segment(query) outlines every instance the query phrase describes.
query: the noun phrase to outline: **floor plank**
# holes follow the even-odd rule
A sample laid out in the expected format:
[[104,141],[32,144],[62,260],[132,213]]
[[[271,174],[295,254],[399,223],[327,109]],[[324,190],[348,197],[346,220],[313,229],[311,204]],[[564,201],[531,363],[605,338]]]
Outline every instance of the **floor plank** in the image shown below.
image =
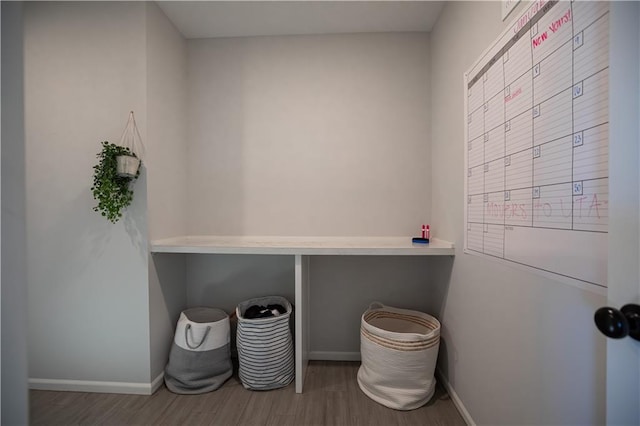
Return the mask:
[[435,395],[429,403],[418,409],[410,411],[392,410],[373,401],[360,390],[356,380],[359,363],[345,362],[313,361],[309,365],[303,394],[296,394],[294,383],[282,389],[267,391],[252,391],[244,389],[236,374],[218,390],[200,395],[175,395],[163,386],[152,396],[71,392],[30,391],[30,424],[35,425],[203,425],[245,426],[262,425],[284,426],[339,425],[382,425],[386,426],[433,425],[461,425],[465,424],[443,387],[438,386]]

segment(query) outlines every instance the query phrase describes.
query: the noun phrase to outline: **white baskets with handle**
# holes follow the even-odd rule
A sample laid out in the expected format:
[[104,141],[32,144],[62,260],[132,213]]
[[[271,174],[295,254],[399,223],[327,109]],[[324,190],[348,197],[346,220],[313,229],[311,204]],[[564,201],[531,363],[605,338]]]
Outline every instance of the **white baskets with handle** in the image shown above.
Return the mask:
[[391,307],[374,302],[361,317],[361,352],[362,364],[357,375],[358,384],[365,394],[378,403],[397,410],[412,410],[420,407],[429,401],[435,392],[435,381],[434,374],[439,349],[440,329],[440,322],[431,315],[416,311]]
[[230,323],[228,315],[221,309],[202,307],[196,307],[185,310],[180,314],[169,356],[169,361],[165,369],[164,379],[167,387],[171,392],[182,394],[199,394],[215,390],[222,386],[226,380],[232,376],[233,369],[230,350]]

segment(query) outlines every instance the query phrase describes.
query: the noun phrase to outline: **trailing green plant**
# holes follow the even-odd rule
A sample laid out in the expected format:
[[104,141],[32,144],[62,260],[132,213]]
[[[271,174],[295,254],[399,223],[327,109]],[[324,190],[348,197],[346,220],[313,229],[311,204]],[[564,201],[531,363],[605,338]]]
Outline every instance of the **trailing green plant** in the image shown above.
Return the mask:
[[91,189],[94,199],[99,202],[92,210],[99,212],[111,222],[115,223],[122,217],[122,213],[125,208],[130,205],[133,199],[133,192],[128,185],[139,176],[139,168],[135,177],[119,176],[117,170],[117,156],[126,155],[137,157],[129,148],[116,145],[104,140],[101,152],[96,155],[99,161],[94,167],[93,185]]

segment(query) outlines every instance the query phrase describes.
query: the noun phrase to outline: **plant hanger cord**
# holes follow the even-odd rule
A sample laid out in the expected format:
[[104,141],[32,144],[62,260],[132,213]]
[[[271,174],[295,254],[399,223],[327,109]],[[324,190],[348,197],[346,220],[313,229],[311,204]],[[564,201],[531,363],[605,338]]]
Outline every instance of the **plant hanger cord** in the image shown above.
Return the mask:
[[120,146],[129,148],[131,152],[135,153],[137,157],[141,159],[144,157],[145,151],[141,136],[136,123],[134,115],[134,111],[130,111],[128,120],[122,133],[120,140]]

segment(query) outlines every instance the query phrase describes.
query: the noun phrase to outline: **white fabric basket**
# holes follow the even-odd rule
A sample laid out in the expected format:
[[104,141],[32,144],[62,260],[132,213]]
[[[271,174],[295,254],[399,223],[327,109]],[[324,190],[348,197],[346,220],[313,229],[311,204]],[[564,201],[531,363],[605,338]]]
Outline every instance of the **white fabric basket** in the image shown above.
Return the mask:
[[361,353],[362,363],[357,375],[358,384],[365,394],[378,403],[397,410],[412,410],[420,407],[429,401],[434,394],[435,384],[434,374],[439,347],[440,323],[436,318],[421,312],[390,307],[374,301],[363,315],[361,321]]
[[[236,311],[238,321],[237,330],[237,346],[239,365],[239,377],[245,389],[260,390],[277,389],[288,385],[295,379],[295,367],[293,345],[289,322],[293,306],[284,298],[279,296],[269,296],[247,300],[239,304]],[[243,316],[245,312],[251,305],[269,305],[278,304],[284,307],[286,312],[278,316],[264,318],[248,319]]]
[[167,388],[174,393],[183,394],[199,394],[215,390],[222,386],[226,380],[230,378],[233,370],[230,351],[230,323],[228,315],[221,309],[202,307],[197,307],[184,310],[179,317],[164,377]]

